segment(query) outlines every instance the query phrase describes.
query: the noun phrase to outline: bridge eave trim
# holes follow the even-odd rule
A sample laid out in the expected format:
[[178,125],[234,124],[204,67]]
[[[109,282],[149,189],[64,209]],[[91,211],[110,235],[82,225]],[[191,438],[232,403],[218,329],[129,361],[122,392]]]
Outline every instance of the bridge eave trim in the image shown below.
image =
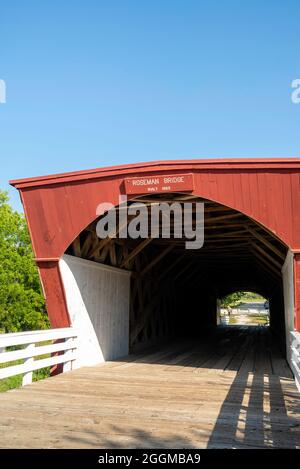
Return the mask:
[[157,172],[169,170],[176,171],[227,170],[236,170],[240,171],[247,170],[300,170],[300,158],[245,158],[241,159],[236,158],[234,159],[205,159],[183,160],[167,160],[137,163],[99,168],[79,171],[68,172],[50,175],[12,180],[11,179],[10,184],[18,189],[23,189],[38,186],[57,184],[95,179],[133,175],[137,173]]

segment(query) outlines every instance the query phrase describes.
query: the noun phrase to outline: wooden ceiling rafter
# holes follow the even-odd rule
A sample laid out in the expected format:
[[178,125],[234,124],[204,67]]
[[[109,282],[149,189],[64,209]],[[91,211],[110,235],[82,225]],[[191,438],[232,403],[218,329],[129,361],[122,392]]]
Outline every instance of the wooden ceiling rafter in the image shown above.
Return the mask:
[[[73,242],[70,248],[73,255],[112,265],[132,271],[134,278],[142,278],[147,275],[147,279],[156,278],[160,281],[169,277],[181,284],[189,284],[194,276],[202,275],[204,266],[198,266],[198,262],[205,265],[207,270],[214,268],[223,271],[227,264],[242,265],[253,260],[255,266],[264,266],[264,270],[268,270],[273,280],[282,274],[280,270],[286,254],[286,248],[280,241],[261,225],[252,220],[243,214],[225,206],[188,194],[177,195],[173,197],[164,195],[143,197],[129,200],[127,206],[119,206],[117,211],[128,210],[128,206],[134,202],[146,203],[148,212],[148,222],[151,215],[151,206],[160,202],[172,203],[203,202],[205,206],[204,234],[205,238],[204,246],[200,249],[191,251],[185,249],[185,244],[188,238],[174,238],[174,230],[178,226],[171,215],[170,239],[158,237],[150,238],[127,239],[118,237],[120,230],[126,226],[125,221],[108,237],[99,240],[96,235],[96,228],[99,218],[90,224]],[[127,216],[127,225],[134,216]],[[161,234],[162,222],[160,218],[159,235]],[[193,229],[195,229],[195,217],[193,217]],[[169,259],[168,254],[173,251],[173,255]],[[139,273],[135,266],[139,263]],[[159,271],[156,267],[161,264]]]

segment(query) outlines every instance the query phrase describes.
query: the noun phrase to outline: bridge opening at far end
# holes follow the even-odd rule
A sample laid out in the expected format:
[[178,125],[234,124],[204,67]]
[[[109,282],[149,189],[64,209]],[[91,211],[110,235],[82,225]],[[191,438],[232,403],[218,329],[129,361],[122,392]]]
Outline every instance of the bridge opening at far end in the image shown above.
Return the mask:
[[269,327],[270,323],[269,300],[258,293],[241,291],[239,291],[227,295],[218,301],[217,314],[217,324],[221,326],[256,326]]

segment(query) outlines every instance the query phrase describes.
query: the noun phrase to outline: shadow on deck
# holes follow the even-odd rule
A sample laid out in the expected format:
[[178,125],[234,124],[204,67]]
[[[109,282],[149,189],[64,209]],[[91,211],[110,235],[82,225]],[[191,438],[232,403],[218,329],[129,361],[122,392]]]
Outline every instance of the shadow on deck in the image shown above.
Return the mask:
[[133,355],[120,360],[78,370],[33,384],[22,389],[8,392],[0,396],[1,426],[1,447],[44,447],[67,448],[75,447],[118,448],[300,448],[300,398],[287,363],[267,328],[241,328],[229,327],[220,329],[212,336],[200,341],[185,340],[157,348],[153,347],[146,352]]

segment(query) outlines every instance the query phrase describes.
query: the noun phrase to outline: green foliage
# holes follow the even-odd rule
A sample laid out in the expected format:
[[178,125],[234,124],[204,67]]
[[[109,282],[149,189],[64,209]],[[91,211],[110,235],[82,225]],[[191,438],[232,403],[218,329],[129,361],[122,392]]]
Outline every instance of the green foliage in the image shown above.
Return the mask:
[[243,299],[244,292],[236,292],[231,294],[230,294],[223,298],[222,297],[221,303],[221,307],[224,308],[229,308],[227,307],[233,308],[238,305],[241,301],[242,297]]
[[265,300],[265,298],[260,295],[256,293],[250,292],[244,292],[244,296],[243,296],[242,300],[246,302],[261,302]]
[[9,203],[8,194],[0,190],[0,331],[7,333],[27,330],[44,329],[48,328],[49,324],[45,309],[45,305],[38,274],[36,266],[33,259],[33,254],[28,231],[26,223],[23,215],[13,210]]
[[[7,390],[18,388],[22,386],[22,375],[17,375],[4,379],[0,380],[0,393],[2,392],[9,391]],[[50,376],[50,367],[47,367],[33,372],[33,381],[38,381],[38,380],[46,378]],[[20,364],[23,361],[19,361]]]
[[0,392],[4,392],[15,388],[21,387],[22,383],[22,376],[20,375],[16,376],[13,376],[9,378],[0,380]]
[[240,304],[244,302],[261,302],[265,300],[265,298],[258,294],[253,292],[249,292],[239,291],[228,295],[221,299],[221,307],[224,308],[229,308],[227,307],[233,308],[237,307]]

